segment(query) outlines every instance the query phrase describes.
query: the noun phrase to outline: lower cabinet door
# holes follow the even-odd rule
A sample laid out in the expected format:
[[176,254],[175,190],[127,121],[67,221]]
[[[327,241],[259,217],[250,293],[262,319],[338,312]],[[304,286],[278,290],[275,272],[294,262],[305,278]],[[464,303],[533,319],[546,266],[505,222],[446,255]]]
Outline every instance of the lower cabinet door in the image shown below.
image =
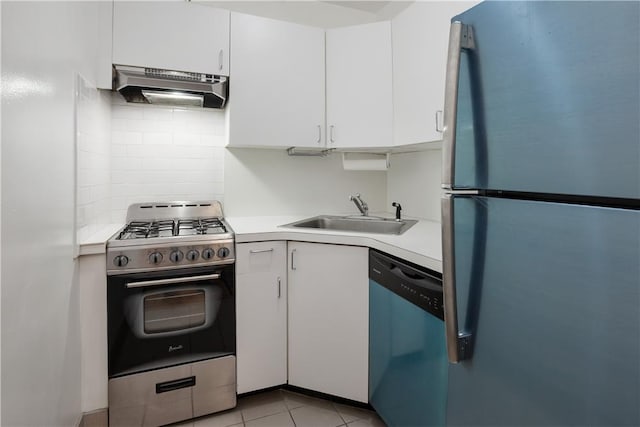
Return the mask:
[[337,245],[289,242],[288,251],[289,297],[289,345],[288,352],[289,384],[361,402],[368,402],[368,318],[369,304],[368,281],[368,248]]
[[236,244],[236,248],[237,362],[237,388],[239,394],[287,383],[287,282],[286,259],[286,241],[273,241],[271,242],[247,243]]

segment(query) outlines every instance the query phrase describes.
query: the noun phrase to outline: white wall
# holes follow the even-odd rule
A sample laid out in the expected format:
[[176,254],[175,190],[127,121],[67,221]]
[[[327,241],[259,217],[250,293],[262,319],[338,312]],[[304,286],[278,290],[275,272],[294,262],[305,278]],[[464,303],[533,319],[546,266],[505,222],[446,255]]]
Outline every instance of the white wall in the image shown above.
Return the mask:
[[124,222],[127,208],[132,203],[181,200],[203,200],[216,199],[224,202],[224,166],[225,122],[224,111],[211,109],[166,107],[151,105],[126,103],[118,94],[114,94],[112,100],[111,179],[111,220],[115,223]]
[[225,216],[247,216],[305,214],[358,213],[354,204],[348,200],[349,195],[359,193],[368,204],[371,212],[391,210],[386,205],[386,172],[343,171],[340,154],[332,154],[325,158],[315,157],[291,157],[283,150],[253,149],[227,149],[225,157]]
[[76,426],[80,416],[80,343],[76,265],[73,259],[74,210],[74,84],[77,71],[95,83],[96,71],[94,64],[98,35],[98,3],[62,2],[2,2],[2,159],[2,252],[2,422],[5,426]]
[[391,166],[387,173],[387,197],[389,206],[394,200],[402,205],[402,214],[440,222],[441,174],[441,149],[417,152],[396,154],[391,156]]

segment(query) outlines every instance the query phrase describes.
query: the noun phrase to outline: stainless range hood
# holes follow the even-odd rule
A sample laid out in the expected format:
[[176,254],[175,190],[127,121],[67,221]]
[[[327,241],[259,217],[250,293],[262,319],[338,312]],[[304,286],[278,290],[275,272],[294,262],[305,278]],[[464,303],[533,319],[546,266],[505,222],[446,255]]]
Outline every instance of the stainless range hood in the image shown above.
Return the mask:
[[128,102],[156,104],[179,106],[191,106],[221,109],[225,107],[228,95],[228,82],[227,77],[207,74],[149,68],[114,65],[115,78],[113,88],[119,92]]

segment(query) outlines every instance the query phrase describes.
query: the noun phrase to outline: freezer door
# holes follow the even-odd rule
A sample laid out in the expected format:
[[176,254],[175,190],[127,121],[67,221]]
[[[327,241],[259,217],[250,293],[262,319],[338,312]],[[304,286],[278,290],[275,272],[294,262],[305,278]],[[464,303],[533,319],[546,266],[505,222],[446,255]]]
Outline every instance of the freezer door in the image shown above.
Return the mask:
[[456,195],[453,199],[454,257],[459,325],[474,336],[471,358],[449,366],[447,424],[479,426],[640,425],[640,216],[640,211]]
[[448,80],[447,95],[450,99],[457,87],[457,118],[449,128],[455,128],[455,145],[450,146],[452,166],[445,155],[445,171],[450,171],[451,187],[599,196],[636,199],[640,197],[640,43],[640,2],[581,2],[577,1],[515,2],[483,2],[455,18],[471,28],[475,45],[461,48],[458,82]]

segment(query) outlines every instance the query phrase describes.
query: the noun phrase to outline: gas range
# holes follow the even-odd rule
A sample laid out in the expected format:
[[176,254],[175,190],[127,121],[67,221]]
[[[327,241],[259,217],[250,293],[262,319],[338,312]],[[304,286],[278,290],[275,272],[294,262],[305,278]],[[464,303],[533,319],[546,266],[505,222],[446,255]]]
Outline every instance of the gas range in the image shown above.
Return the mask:
[[171,270],[189,267],[200,267],[235,263],[234,238],[233,231],[224,219],[221,205],[219,201],[142,203],[132,205],[128,208],[126,220],[127,225],[107,242],[107,275],[141,272]]

